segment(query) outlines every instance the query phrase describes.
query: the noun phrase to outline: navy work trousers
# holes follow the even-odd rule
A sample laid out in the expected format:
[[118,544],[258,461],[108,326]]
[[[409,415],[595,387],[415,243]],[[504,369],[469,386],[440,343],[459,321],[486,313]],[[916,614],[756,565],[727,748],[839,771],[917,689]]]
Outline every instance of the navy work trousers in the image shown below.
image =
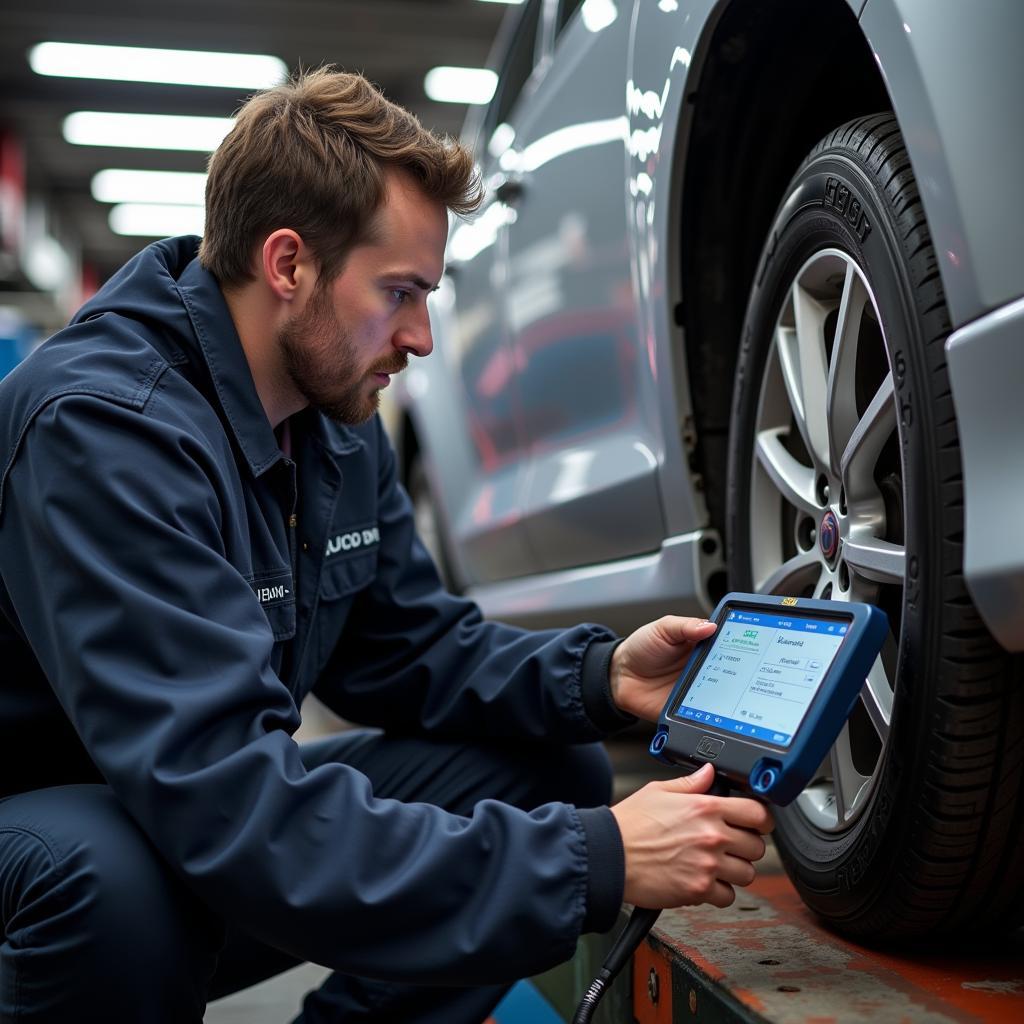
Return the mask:
[[[238,932],[211,912],[166,865],[105,785],[70,785],[22,793],[0,801],[0,1022],[139,1024],[199,1024],[207,1003],[292,967],[297,961]],[[467,816],[481,799],[496,798],[527,809],[556,799],[586,807],[603,805],[610,800],[611,776],[607,758],[600,745],[567,747],[530,745],[479,747],[360,731],[339,734],[301,747],[307,768],[330,762],[348,763],[368,776],[378,797],[428,802]],[[362,1021],[479,1024],[502,997],[503,986],[474,989],[433,988],[375,981],[335,974],[307,998],[297,1022],[320,1024]]]

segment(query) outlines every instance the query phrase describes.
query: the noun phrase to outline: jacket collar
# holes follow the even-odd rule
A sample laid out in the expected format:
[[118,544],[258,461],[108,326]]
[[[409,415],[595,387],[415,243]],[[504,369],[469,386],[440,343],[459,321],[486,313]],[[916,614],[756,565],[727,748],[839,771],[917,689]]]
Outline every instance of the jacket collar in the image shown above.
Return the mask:
[[283,456],[257,392],[250,368],[221,289],[214,276],[202,267],[195,257],[177,280],[177,288],[197,338],[216,393],[230,427],[253,474],[258,477]]

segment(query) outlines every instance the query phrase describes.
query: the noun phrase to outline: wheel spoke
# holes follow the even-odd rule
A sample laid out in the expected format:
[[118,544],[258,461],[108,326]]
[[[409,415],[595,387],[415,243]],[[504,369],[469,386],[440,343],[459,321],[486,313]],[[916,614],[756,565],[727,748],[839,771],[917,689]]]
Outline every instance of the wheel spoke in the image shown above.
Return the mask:
[[843,556],[852,571],[868,579],[876,582],[902,585],[905,578],[906,552],[903,546],[871,536],[858,537],[853,535],[846,542],[843,549]]
[[893,702],[893,693],[880,655],[875,661],[868,675],[861,693],[861,698],[872,724],[883,744],[888,737],[891,721]]
[[847,501],[851,503],[872,497],[876,492],[873,475],[878,456],[896,428],[896,411],[892,373],[890,372],[879,387],[861,418],[853,429],[841,459],[840,472],[847,491]]
[[797,282],[792,290],[796,339],[799,361],[800,387],[805,428],[804,439],[808,449],[819,467],[829,466],[827,417],[826,412],[828,371],[827,373],[824,325],[828,310]]
[[820,510],[815,499],[815,475],[813,469],[805,466],[786,450],[782,443],[782,438],[787,432],[784,427],[761,431],[756,437],[755,450],[756,457],[777,489],[789,503],[816,518]]
[[849,724],[846,723],[832,749],[830,757],[838,827],[842,828],[853,809],[861,789],[870,780],[858,772],[853,761],[851,749]]
[[846,268],[846,274],[841,298],[828,378],[827,409],[830,453],[833,473],[838,475],[840,467],[837,461],[849,442],[857,423],[855,379],[860,326],[868,294],[853,264],[849,263]]
[[821,566],[816,551],[807,552],[802,552],[786,561],[767,577],[756,583],[757,592],[787,596],[799,595],[820,571]]
[[808,451],[812,450],[806,417],[802,387],[796,329],[780,324],[776,330],[776,348],[782,377],[794,421]]

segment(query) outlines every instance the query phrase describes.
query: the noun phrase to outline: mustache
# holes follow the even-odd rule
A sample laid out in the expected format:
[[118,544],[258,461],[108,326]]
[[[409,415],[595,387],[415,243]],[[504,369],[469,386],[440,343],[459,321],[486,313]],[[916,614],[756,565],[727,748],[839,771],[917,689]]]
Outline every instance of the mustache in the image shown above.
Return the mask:
[[408,366],[408,356],[403,353],[392,359],[382,360],[372,366],[371,373],[378,373],[392,375],[402,372]]

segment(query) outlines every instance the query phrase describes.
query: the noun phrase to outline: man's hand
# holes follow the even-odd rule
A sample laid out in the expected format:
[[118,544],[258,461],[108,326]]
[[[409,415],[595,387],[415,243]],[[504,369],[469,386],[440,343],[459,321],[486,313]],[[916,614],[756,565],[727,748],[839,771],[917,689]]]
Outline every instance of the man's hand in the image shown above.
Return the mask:
[[748,886],[756,875],[753,863],[765,855],[765,842],[761,837],[775,826],[769,809],[752,799],[704,795],[715,777],[712,767],[707,763],[693,775],[673,780],[651,783],[611,808],[621,832],[625,853],[625,900],[633,905],[653,909],[708,903],[722,908],[735,901],[734,886]]
[[613,653],[610,669],[611,697],[620,710],[651,722],[656,721],[682,668],[697,642],[713,634],[716,626],[708,620],[675,616],[665,616],[634,631]]

